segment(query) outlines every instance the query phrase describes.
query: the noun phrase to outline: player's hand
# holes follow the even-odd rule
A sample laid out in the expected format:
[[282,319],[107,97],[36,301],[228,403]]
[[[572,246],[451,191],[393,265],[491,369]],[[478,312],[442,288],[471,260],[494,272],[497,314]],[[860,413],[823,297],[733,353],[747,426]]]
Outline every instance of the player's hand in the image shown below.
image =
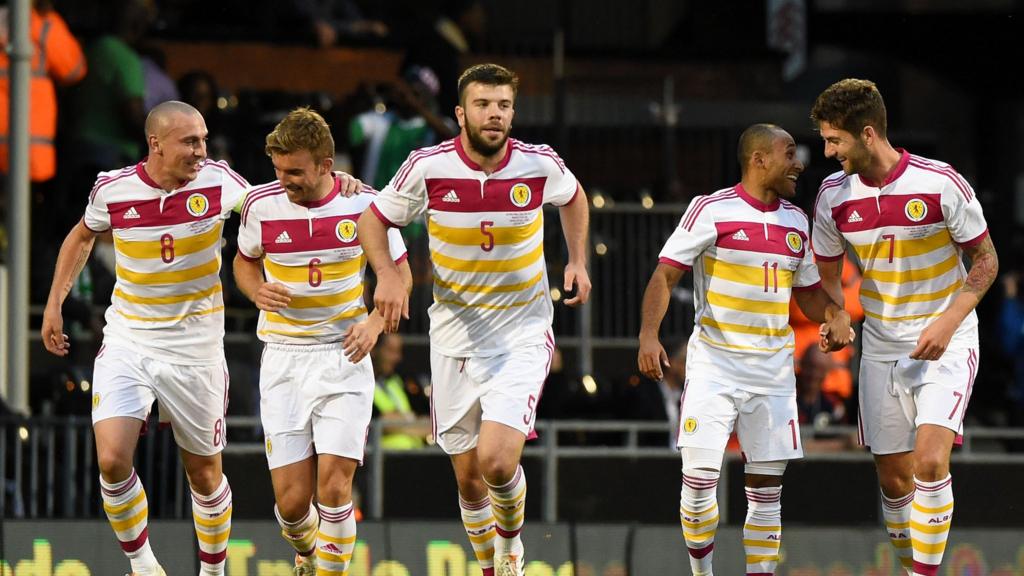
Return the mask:
[[336,171],[335,174],[338,178],[340,182],[339,194],[346,198],[360,194],[364,186],[362,181],[349,174],[344,172]]
[[659,381],[663,379],[663,368],[668,368],[670,365],[667,353],[656,337],[649,337],[641,336],[638,357],[638,367],[641,373],[651,379]]
[[934,361],[939,360],[946,350],[950,341],[959,325],[950,315],[943,314],[925,328],[919,337],[917,347],[910,353],[910,358],[919,360]]
[[409,295],[399,274],[394,269],[378,275],[378,283],[374,295],[375,306],[384,322],[384,333],[397,333],[400,320],[409,318]]
[[61,311],[59,307],[53,307],[48,305],[44,311],[41,333],[43,343],[47,351],[57,356],[61,357],[66,356],[69,352],[69,335],[62,333],[63,323]]
[[577,263],[570,262],[564,269],[564,279],[563,288],[566,293],[570,293],[575,286],[576,292],[574,297],[564,300],[565,305],[573,307],[586,303],[589,299],[592,286],[586,267]]
[[343,337],[343,349],[346,356],[353,364],[360,362],[374,347],[384,326],[383,319],[377,314],[371,314],[366,320],[349,326]]
[[253,300],[256,306],[261,310],[269,312],[276,312],[288,306],[291,300],[290,290],[282,284],[266,282],[260,286]]
[[822,324],[819,329],[819,349],[823,352],[828,352],[840,350],[850,344],[855,338],[855,333],[850,325],[852,320],[849,314],[844,310],[835,314],[829,321]]

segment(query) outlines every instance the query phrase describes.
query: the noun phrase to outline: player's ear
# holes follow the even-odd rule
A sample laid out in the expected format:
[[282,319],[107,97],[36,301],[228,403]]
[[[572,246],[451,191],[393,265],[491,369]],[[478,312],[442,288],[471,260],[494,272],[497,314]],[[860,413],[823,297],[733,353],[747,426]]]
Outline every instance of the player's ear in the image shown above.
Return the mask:
[[457,122],[461,129],[465,127],[465,109],[460,105],[455,106],[455,114]]
[[871,145],[877,136],[877,134],[873,126],[869,125],[865,125],[861,132],[861,138],[863,142],[867,145]]

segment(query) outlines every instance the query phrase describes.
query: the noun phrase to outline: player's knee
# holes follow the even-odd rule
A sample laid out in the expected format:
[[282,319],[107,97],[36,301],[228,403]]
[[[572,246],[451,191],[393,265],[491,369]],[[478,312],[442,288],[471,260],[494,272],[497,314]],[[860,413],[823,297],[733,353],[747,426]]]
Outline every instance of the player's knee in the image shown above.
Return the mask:
[[351,500],[352,490],[352,480],[342,475],[337,475],[336,477],[322,481],[318,487],[317,492],[318,501],[328,506],[335,507],[345,504]]
[[518,468],[518,463],[506,458],[502,458],[499,454],[481,458],[480,463],[481,472],[485,481],[492,486],[506,484],[512,480]]
[[120,482],[128,478],[131,473],[133,466],[131,455],[116,449],[99,449],[97,455],[97,461],[101,474],[105,481],[112,483]]
[[933,482],[943,479],[948,473],[948,462],[944,455],[940,453],[925,454],[915,455],[914,472],[914,476],[919,480],[929,482]]
[[298,490],[293,493],[287,494],[283,497],[279,498],[277,503],[278,513],[282,518],[289,522],[297,522],[306,516],[309,510],[311,499],[304,499]]
[[213,466],[203,466],[188,472],[189,481],[193,491],[203,495],[210,495],[214,493],[221,484],[222,474]]

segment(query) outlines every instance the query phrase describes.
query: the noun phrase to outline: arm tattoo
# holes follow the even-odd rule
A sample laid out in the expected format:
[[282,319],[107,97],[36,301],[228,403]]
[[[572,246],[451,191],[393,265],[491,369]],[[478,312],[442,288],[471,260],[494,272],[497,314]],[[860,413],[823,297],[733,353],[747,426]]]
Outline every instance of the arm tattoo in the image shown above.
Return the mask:
[[971,260],[971,265],[965,285],[962,290],[975,295],[980,300],[994,282],[998,272],[998,259],[991,237],[987,237],[976,246],[964,250]]
[[78,278],[88,261],[92,249],[94,245],[94,241],[91,239],[82,248],[78,256],[74,266],[72,276],[62,290],[62,297],[66,297],[72,289],[75,282]]

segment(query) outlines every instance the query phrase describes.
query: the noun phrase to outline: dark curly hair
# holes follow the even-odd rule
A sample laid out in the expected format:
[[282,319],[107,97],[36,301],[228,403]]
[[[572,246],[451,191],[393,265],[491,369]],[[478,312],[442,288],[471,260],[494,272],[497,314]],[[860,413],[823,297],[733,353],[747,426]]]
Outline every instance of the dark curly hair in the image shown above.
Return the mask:
[[857,136],[865,126],[871,125],[881,137],[885,138],[887,131],[887,116],[885,104],[875,83],[868,80],[848,78],[834,83],[818,96],[811,111],[811,119],[817,124],[824,122]]

